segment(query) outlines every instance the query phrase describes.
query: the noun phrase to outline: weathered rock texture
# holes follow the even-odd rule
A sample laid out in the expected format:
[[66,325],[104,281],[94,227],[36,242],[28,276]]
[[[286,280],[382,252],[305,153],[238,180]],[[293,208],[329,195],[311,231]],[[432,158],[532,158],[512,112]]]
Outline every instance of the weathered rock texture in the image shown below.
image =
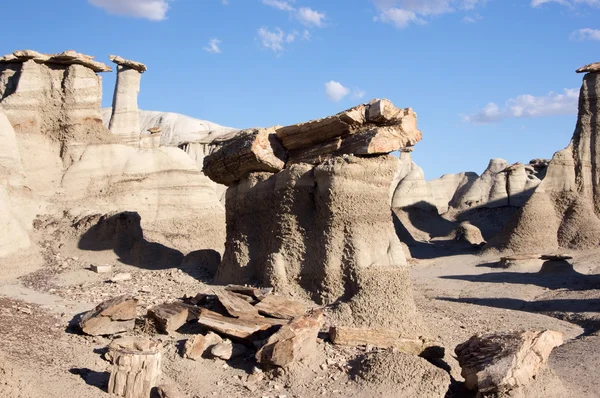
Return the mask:
[[[417,318],[407,271],[402,266],[407,264],[401,244],[395,232],[390,211],[390,186],[398,167],[398,159],[386,153],[415,143],[422,138],[416,127],[416,117],[412,110],[395,108],[387,99],[358,106],[328,118],[276,129],[272,141],[253,134],[243,138],[244,145],[235,139],[222,142],[221,147],[204,159],[204,171],[218,182],[228,184],[226,201],[227,237],[225,252],[217,274],[217,281],[241,284],[255,282],[285,291],[293,291],[327,303],[342,299],[355,311],[349,317],[364,319],[365,326],[375,326],[384,322],[365,313],[374,309],[352,304],[355,294],[369,296],[378,287],[371,275],[387,274],[388,269],[401,277],[391,279],[399,282],[397,301],[374,295],[372,306],[378,306],[387,314],[395,313],[400,323],[409,324]],[[288,162],[266,171],[264,159],[278,152],[281,144]],[[244,163],[239,169],[224,166]]]
[[583,84],[580,92],[578,121],[571,141],[568,147],[556,153],[549,165],[546,176],[533,195],[505,227],[488,245],[490,249],[517,252],[527,252],[532,250],[551,251],[559,248],[584,249],[597,247],[600,242],[600,154],[600,104],[598,100],[600,89],[600,73],[592,67],[583,67],[581,71],[590,71],[583,77]]
[[110,132],[123,138],[126,142],[130,141],[134,143],[139,143],[139,131],[140,119],[137,99],[140,89],[141,74],[146,71],[146,66],[138,62],[126,60],[118,56],[110,55],[110,60],[117,64],[117,80],[114,93],[112,109],[112,114],[109,125]]
[[457,346],[455,350],[467,388],[482,393],[502,393],[526,385],[534,379],[540,370],[545,365],[552,350],[563,343],[562,333],[551,331],[536,332],[528,331],[521,332],[511,332],[500,334],[476,335],[464,343]]

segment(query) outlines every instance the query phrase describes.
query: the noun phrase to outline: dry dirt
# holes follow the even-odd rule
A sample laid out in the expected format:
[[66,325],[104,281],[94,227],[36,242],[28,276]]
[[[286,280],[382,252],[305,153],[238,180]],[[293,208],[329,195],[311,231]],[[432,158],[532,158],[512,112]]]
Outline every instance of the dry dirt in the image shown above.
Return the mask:
[[[550,369],[541,376],[538,384],[557,386],[551,389],[534,386],[527,392],[527,397],[600,397],[600,383],[596,374],[600,364],[597,353],[600,348],[600,265],[597,261],[600,250],[575,253],[572,267],[568,264],[539,272],[527,273],[498,268],[497,258],[478,256],[474,254],[449,255],[447,248],[436,253],[445,255],[437,258],[434,246],[419,249],[410,269],[417,308],[433,335],[446,347],[446,357],[434,363],[435,367],[418,358],[418,368],[412,369],[412,379],[432,386],[405,385],[407,378],[399,374],[382,384],[376,370],[393,366],[399,373],[414,361],[378,354],[370,347],[344,348],[332,346],[323,334],[314,357],[284,372],[268,372],[252,378],[261,379],[254,383],[246,381],[254,368],[253,360],[247,357],[229,361],[206,359],[195,361],[181,358],[180,352],[183,342],[198,330],[187,326],[176,336],[160,336],[165,346],[163,381],[175,384],[189,397],[396,397],[413,397],[415,393],[440,390],[446,376],[431,378],[441,369],[452,381],[447,397],[473,397],[462,389],[460,370],[453,354],[454,347],[476,333],[520,329],[552,329],[564,332],[566,343],[554,351],[550,358]],[[101,355],[111,339],[80,335],[72,325],[79,315],[101,301],[123,293],[130,293],[140,299],[140,316],[151,305],[197,293],[205,287],[208,279],[202,270],[187,268],[142,269],[121,263],[111,251],[90,253],[73,249],[71,245],[50,241],[42,249],[46,264],[30,265],[26,258],[15,261],[9,271],[0,277],[0,396],[15,398],[78,397],[107,397],[108,364]],[[95,274],[87,268],[92,264],[113,264],[112,274]],[[118,283],[106,282],[116,272],[131,272],[132,280]],[[148,333],[141,321],[134,333],[142,335]]]

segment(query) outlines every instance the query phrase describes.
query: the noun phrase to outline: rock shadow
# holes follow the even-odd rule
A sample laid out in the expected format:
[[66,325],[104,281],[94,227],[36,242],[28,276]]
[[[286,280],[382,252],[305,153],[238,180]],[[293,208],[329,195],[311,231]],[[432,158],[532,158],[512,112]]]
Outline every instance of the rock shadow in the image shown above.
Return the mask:
[[[565,261],[547,261],[542,264],[541,269],[537,272],[493,272],[475,275],[457,275],[441,276],[440,278],[445,279],[462,280],[472,282],[495,283],[528,284],[551,289],[566,289],[578,291],[600,288],[600,275],[590,275],[580,273],[574,270],[573,265]],[[479,265],[480,267],[485,266],[492,268],[498,268],[498,263],[491,263],[486,265]]]
[[96,387],[106,393],[108,392],[108,385],[110,377],[110,373],[105,371],[106,372],[99,372],[86,368],[72,368],[68,371],[72,374],[80,376],[84,381],[88,385]]
[[141,224],[141,216],[136,212],[122,212],[116,214],[100,216],[95,223],[85,232],[81,236],[78,243],[79,250],[94,251],[101,251],[112,250],[119,258],[122,263],[144,269],[153,270],[159,270],[173,268],[180,268],[191,275],[200,279],[212,279],[221,259],[220,253],[211,249],[205,249],[192,252],[185,256],[178,250],[171,248],[159,243],[149,241],[144,238],[143,230]]

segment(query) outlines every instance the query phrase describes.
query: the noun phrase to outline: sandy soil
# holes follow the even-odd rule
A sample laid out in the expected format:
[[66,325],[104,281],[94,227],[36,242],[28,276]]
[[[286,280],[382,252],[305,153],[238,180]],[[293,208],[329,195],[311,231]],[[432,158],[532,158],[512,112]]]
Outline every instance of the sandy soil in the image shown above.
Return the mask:
[[[205,287],[209,279],[201,270],[186,268],[142,269],[120,263],[113,252],[82,252],[59,242],[50,242],[43,248],[45,264],[29,264],[26,259],[14,260],[10,271],[0,276],[0,366],[0,396],[20,398],[55,397],[105,397],[108,363],[101,357],[110,339],[80,335],[72,325],[81,313],[94,307],[96,303],[119,294],[131,293],[140,299],[140,316],[153,304],[194,294]],[[548,270],[515,271],[498,268],[497,258],[481,257],[473,254],[449,255],[447,248],[437,252],[432,245],[430,252],[410,262],[417,306],[429,327],[446,348],[445,359],[434,364],[451,374],[452,382],[447,397],[473,396],[462,390],[460,369],[453,355],[453,348],[475,333],[519,329],[553,329],[564,333],[566,343],[551,354],[548,371],[526,395],[530,397],[600,397],[600,382],[596,376],[600,364],[597,353],[600,348],[600,264],[596,260],[600,251],[575,253],[573,264]],[[257,383],[246,382],[254,366],[252,358],[242,358],[227,362],[209,359],[194,361],[181,358],[181,345],[195,330],[190,326],[175,336],[161,336],[165,349],[163,381],[174,383],[189,397],[329,397],[404,396],[392,385],[373,387],[355,375],[356,363],[371,347],[338,348],[320,339],[315,357],[285,372],[264,373]],[[110,274],[96,274],[88,270],[90,263],[114,265],[114,272],[132,272],[132,281],[109,283]],[[135,333],[145,334],[141,322]]]

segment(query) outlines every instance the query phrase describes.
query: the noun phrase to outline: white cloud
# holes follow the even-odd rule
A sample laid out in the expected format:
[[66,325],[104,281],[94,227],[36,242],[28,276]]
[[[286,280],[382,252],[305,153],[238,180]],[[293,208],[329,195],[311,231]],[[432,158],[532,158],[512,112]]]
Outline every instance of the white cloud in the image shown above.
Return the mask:
[[[478,6],[485,4],[488,0],[372,0],[380,13],[374,20],[392,24],[399,28],[404,28],[408,26],[412,23],[419,24],[425,24],[428,18],[439,15],[455,12],[458,10],[469,11],[474,9]],[[474,20],[473,17],[469,17]]]
[[308,41],[310,41],[312,36],[311,37],[311,33],[307,30],[305,29],[302,35],[302,39]]
[[216,54],[221,53],[221,50],[219,46],[221,42],[221,40],[214,38],[213,38],[209,40],[208,46],[203,48],[205,51]]
[[296,8],[294,5],[295,0],[261,0],[263,4],[273,7],[280,10],[289,12],[303,24],[310,27],[323,27],[326,19],[326,14],[307,7]]
[[580,29],[574,32],[570,35],[571,40],[581,40],[579,41],[588,40],[593,40],[600,41],[600,30],[587,28],[583,28],[585,29]]
[[155,21],[164,20],[169,9],[169,0],[87,0],[96,7],[102,8],[111,14],[143,18]]
[[325,14],[312,9],[310,8],[304,7],[297,10],[297,17],[303,25],[321,27],[324,26]]
[[268,6],[270,6],[278,9],[284,11],[294,11],[295,9],[296,8],[291,5],[290,1],[278,0],[262,0],[262,3]]
[[273,31],[271,31],[265,27],[261,27],[258,31],[258,36],[261,42],[262,46],[275,52],[282,52],[284,49],[284,44],[294,42],[296,38],[298,33],[295,31],[287,34],[279,28],[277,28]]
[[490,103],[480,111],[472,115],[464,116],[464,121],[474,124],[482,124],[491,123],[510,118],[529,118],[560,115],[577,114],[578,94],[578,89],[564,89],[563,93],[555,93],[551,92],[547,95],[543,96],[534,96],[529,94],[521,95],[506,101],[505,106],[501,107],[494,103]]
[[331,101],[338,102],[344,98],[350,93],[350,89],[344,86],[340,83],[336,81],[331,80],[325,84],[325,88],[326,94]]
[[551,3],[555,3],[572,8],[578,5],[586,5],[591,6],[600,7],[600,0],[531,0],[531,7],[538,7],[544,4]]
[[425,24],[425,21],[417,16],[415,12],[410,11],[402,9],[394,8],[390,8],[381,11],[380,15],[373,20],[380,21],[386,23],[390,23],[394,24],[398,28],[405,28],[411,23],[421,24]]

